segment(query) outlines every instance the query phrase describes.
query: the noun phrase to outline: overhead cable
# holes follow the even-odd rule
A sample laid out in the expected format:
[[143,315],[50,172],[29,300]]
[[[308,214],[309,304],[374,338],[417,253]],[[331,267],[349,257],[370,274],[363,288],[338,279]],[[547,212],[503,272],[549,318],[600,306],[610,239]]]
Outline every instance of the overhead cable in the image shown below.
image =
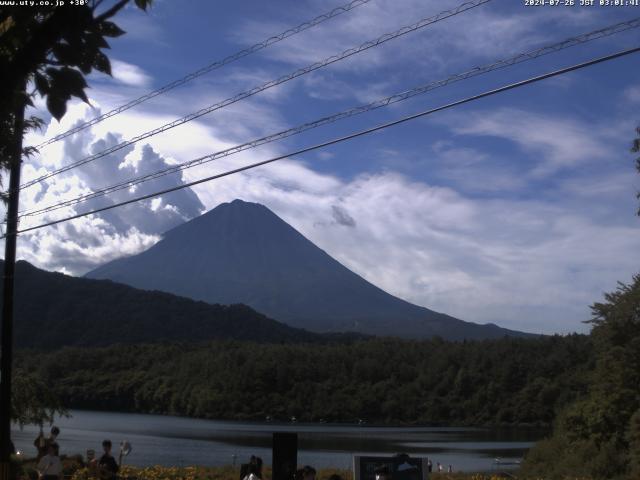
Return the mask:
[[411,25],[403,27],[392,33],[385,34],[373,40],[364,43],[357,47],[351,48],[333,56],[299,69],[291,73],[270,81],[217,103],[204,108],[157,128],[139,135],[102,151],[45,174],[35,179],[22,184],[19,188],[27,188],[57,175],[111,154],[135,143],[189,122],[215,111],[223,108],[276,86],[372,48],[404,35],[462,13],[486,3],[492,0],[473,0],[464,3],[453,9],[444,11],[431,17],[425,18]]
[[175,173],[272,142],[360,114],[396,103],[447,85],[537,58],[541,56],[556,52],[631,29],[640,27],[640,17],[628,21],[615,24],[558,42],[488,64],[455,74],[441,80],[421,85],[412,89],[359,106],[266,136],[179,164],[170,166],[152,173],[129,179],[77,197],[54,204],[31,210],[21,212],[20,217],[39,215],[87,201],[136,186],[142,183]]
[[203,67],[185,76],[137,98],[112,110],[74,127],[39,144],[36,148],[41,148],[79,132],[104,120],[123,112],[153,98],[185,84],[201,76],[261,50],[340,15],[369,2],[370,0],[354,0],[348,4],[335,8],[329,12],[318,16],[276,35],[270,37],[265,40]]
[[640,47],[635,47],[585,62],[534,77],[491,90],[435,108],[424,111],[390,122],[373,127],[282,155],[183,184],[96,209],[19,230],[10,234],[5,234],[1,238],[5,238],[9,235],[14,235],[28,232],[98,213],[141,201],[150,199],[207,182],[235,174],[315,150],[346,141],[429,115],[490,96],[527,85],[570,72],[639,52]]

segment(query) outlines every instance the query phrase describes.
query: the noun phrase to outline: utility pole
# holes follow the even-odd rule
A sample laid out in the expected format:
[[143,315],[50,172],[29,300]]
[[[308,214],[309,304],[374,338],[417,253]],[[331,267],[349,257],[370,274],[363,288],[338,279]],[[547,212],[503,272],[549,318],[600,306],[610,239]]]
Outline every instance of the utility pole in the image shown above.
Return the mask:
[[0,480],[10,480],[12,446],[11,439],[11,390],[13,343],[13,318],[14,278],[16,255],[16,248],[21,165],[25,104],[21,101],[26,92],[26,84],[22,83],[20,92],[16,95],[16,100],[13,136],[13,144],[11,148],[9,194],[7,208],[7,227],[6,232],[3,283],[3,296],[0,353]]

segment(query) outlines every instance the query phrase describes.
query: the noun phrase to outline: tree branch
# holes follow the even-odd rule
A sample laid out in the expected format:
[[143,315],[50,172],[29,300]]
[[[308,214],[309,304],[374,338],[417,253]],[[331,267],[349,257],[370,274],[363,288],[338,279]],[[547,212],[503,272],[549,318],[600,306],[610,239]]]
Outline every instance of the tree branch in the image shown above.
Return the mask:
[[100,22],[109,18],[113,16],[114,15],[126,5],[129,1],[130,0],[121,0],[118,2],[112,7],[97,17],[95,19],[96,22]]

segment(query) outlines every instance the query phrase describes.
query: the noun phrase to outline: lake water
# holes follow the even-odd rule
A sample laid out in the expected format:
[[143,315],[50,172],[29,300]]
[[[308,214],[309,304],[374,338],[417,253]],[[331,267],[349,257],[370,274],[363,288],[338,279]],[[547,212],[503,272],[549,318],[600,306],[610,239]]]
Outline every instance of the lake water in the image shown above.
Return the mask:
[[[101,452],[101,441],[106,438],[113,440],[114,452],[121,441],[128,440],[134,447],[125,462],[136,466],[159,465],[172,466],[203,465],[212,466],[244,463],[253,454],[262,457],[267,465],[271,465],[271,438],[273,432],[289,431],[299,433],[298,464],[319,467],[351,468],[353,454],[386,455],[401,453],[431,458],[435,466],[438,461],[446,467],[451,464],[455,471],[489,471],[498,467],[494,464],[496,456],[508,463],[519,461],[531,445],[543,436],[543,431],[532,429],[488,429],[466,428],[394,427],[318,424],[292,424],[233,422],[202,420],[181,417],[84,411],[71,411],[72,417],[59,419],[56,423],[62,431],[58,439],[62,454],[84,454],[88,448]],[[17,449],[29,456],[36,454],[33,442],[39,430],[34,426],[25,426],[22,430],[15,428],[12,436]],[[509,465],[501,465],[499,469],[514,468]]]

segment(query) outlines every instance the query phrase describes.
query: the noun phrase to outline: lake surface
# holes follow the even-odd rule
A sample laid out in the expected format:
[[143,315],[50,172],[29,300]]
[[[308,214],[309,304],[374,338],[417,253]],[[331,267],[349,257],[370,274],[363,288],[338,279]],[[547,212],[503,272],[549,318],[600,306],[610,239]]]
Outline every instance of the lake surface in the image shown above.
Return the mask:
[[[62,454],[84,454],[88,448],[101,452],[101,441],[107,438],[113,441],[115,452],[120,441],[127,440],[134,446],[125,462],[139,466],[157,465],[174,466],[199,465],[213,466],[245,463],[251,454],[262,457],[266,465],[271,465],[271,437],[273,432],[289,431],[299,433],[298,464],[319,467],[352,468],[352,455],[391,455],[401,452],[431,458],[434,465],[439,462],[445,466],[452,465],[454,471],[489,471],[498,467],[494,463],[496,456],[508,464],[520,460],[524,454],[545,432],[538,429],[490,429],[468,428],[388,427],[322,424],[287,424],[214,421],[168,416],[82,411],[71,411],[72,417],[56,420],[61,432],[58,440]],[[15,426],[12,437],[17,448],[28,456],[35,455],[34,441],[39,427],[26,426],[21,430]],[[502,465],[500,469],[513,468],[513,465]]]

